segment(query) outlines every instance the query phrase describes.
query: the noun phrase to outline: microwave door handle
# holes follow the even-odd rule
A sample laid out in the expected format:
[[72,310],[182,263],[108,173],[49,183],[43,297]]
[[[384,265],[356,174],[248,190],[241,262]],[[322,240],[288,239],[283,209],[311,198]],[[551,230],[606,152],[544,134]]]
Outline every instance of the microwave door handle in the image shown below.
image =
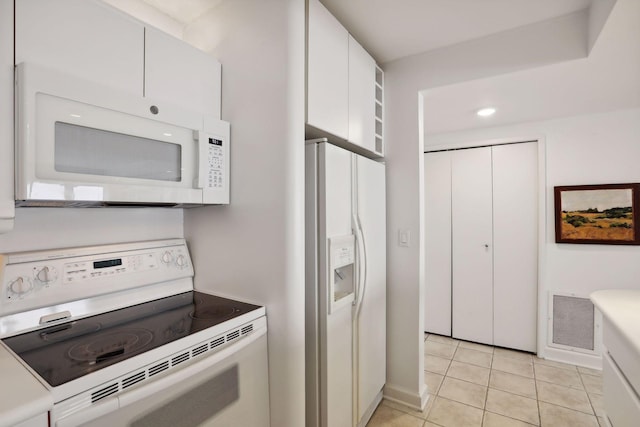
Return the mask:
[[206,184],[207,175],[208,167],[208,143],[206,135],[201,131],[195,130],[193,133],[194,140],[197,144],[198,156],[198,174],[196,187],[200,189],[204,189]]

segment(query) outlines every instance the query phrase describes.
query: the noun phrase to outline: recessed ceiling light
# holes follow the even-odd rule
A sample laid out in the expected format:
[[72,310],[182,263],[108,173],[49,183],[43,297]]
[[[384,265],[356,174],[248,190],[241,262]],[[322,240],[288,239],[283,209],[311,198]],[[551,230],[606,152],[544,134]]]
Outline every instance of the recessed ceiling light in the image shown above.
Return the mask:
[[163,135],[168,137],[172,136],[172,134],[168,132],[164,132],[166,133],[163,133]]
[[486,107],[488,108],[483,108],[478,110],[477,113],[477,115],[483,117],[487,117],[493,115],[496,111],[496,109],[492,107]]

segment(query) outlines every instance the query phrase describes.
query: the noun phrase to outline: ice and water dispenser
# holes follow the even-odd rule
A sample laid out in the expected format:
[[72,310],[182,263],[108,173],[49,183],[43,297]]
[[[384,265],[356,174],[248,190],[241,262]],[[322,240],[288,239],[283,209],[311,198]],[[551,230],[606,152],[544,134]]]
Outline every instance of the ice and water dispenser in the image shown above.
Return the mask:
[[342,236],[329,238],[329,314],[345,306],[350,306],[354,300],[355,284],[355,239],[354,235],[346,235]]

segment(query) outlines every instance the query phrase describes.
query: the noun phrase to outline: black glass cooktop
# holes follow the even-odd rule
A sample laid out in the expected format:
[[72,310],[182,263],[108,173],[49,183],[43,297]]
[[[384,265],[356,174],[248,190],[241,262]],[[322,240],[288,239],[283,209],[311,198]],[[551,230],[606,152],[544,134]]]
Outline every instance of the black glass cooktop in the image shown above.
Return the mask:
[[261,307],[195,291],[191,291],[67,323],[3,339],[3,342],[19,356],[46,381],[52,386],[57,386],[131,357],[216,325]]

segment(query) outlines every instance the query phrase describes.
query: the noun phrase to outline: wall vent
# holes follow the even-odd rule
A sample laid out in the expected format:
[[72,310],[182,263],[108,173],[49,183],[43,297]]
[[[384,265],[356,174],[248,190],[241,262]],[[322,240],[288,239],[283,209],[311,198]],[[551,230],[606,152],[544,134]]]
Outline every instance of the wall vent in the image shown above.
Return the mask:
[[595,309],[593,304],[588,297],[580,297],[573,294],[556,294],[551,295],[550,303],[551,325],[551,345],[557,347],[577,351],[588,352],[590,353],[595,351]]

